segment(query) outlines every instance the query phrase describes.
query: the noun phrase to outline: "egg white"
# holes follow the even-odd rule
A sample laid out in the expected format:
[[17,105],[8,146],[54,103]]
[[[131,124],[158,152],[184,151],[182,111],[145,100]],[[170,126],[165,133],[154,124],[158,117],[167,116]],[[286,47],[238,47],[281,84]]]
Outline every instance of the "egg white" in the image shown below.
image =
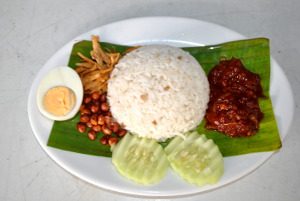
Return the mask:
[[[83,99],[83,86],[80,78],[76,71],[69,67],[65,66],[61,66],[53,69],[49,71],[39,84],[37,91],[36,98],[37,96],[37,104],[38,108],[43,115],[48,118],[52,120],[61,121],[70,119],[76,115],[79,110],[81,104]],[[52,88],[58,86],[62,86],[67,87],[73,91],[75,95],[76,101],[75,99],[75,104],[71,111],[65,115],[63,116],[56,116],[46,111],[43,105],[43,99],[47,91]]]

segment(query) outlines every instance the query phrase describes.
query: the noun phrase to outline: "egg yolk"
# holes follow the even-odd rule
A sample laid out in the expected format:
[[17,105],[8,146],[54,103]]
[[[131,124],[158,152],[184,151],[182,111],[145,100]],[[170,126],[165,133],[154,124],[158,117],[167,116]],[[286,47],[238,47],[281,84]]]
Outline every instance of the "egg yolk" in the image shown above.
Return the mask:
[[67,87],[62,86],[58,86],[52,88],[47,91],[44,97],[43,102],[44,107],[46,111],[56,116],[63,116],[69,113],[73,108],[75,104],[76,99],[75,95],[73,91]]

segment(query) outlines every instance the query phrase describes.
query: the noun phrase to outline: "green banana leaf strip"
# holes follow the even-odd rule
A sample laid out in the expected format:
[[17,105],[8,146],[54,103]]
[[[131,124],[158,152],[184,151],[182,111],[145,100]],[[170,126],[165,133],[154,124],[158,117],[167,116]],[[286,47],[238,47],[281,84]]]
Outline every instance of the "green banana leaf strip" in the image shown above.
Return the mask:
[[[245,154],[257,152],[262,152],[278,150],[281,146],[281,141],[273,111],[271,100],[269,96],[270,78],[270,57],[269,40],[265,38],[251,39],[236,41],[215,45],[196,47],[182,48],[196,58],[207,74],[223,57],[229,59],[233,57],[241,59],[247,69],[260,75],[265,98],[260,99],[260,106],[264,114],[264,118],[260,124],[259,132],[255,136],[244,138],[234,138],[228,137],[221,133],[215,131],[204,129],[205,119],[197,128],[198,134],[204,134],[218,145],[223,156],[229,156]],[[64,150],[80,153],[100,156],[111,157],[111,152],[109,147],[101,144],[99,140],[103,135],[100,133],[97,140],[93,141],[89,140],[86,134],[79,133],[76,129],[76,124],[79,118],[79,114],[73,119],[61,122],[55,121],[52,128],[48,142],[48,146]],[[73,68],[80,59],[77,55],[77,51],[90,58],[89,54],[92,49],[91,41],[82,41],[75,44],[73,47],[68,65]],[[108,51],[117,52],[124,54],[129,47],[101,42],[101,46]],[[169,140],[161,144],[164,146],[168,145]]]

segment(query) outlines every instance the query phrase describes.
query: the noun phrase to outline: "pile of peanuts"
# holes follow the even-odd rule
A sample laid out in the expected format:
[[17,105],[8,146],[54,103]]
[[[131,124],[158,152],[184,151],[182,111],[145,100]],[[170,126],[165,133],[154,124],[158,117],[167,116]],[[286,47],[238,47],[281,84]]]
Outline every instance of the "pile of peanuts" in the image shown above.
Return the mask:
[[103,136],[100,139],[100,144],[107,145],[111,146],[117,143],[127,132],[121,125],[114,120],[110,111],[109,105],[107,102],[106,93],[101,94],[98,92],[94,92],[91,94],[85,94],[82,104],[80,108],[80,120],[77,124],[77,130],[81,133],[87,133],[88,138],[93,141],[97,139],[99,132],[103,132]]

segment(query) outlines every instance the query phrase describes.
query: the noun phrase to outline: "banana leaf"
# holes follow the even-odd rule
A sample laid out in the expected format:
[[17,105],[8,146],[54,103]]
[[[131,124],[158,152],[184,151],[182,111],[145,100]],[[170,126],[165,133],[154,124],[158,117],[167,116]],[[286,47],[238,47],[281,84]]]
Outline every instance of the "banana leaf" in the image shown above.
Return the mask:
[[[281,141],[273,111],[271,100],[269,96],[270,78],[270,57],[269,40],[265,38],[250,39],[230,42],[221,44],[206,46],[182,48],[189,52],[201,65],[207,73],[219,62],[221,58],[225,58],[229,59],[233,57],[241,60],[247,69],[260,75],[263,92],[266,97],[259,100],[260,107],[264,114],[264,118],[260,124],[260,128],[256,135],[250,137],[240,138],[232,138],[215,131],[204,129],[205,120],[197,127],[197,131],[201,134],[205,134],[208,138],[213,139],[215,143],[219,146],[220,150],[224,156],[229,156],[245,154],[257,152],[262,152],[278,150],[281,146]],[[109,147],[101,144],[98,140],[102,137],[101,133],[96,141],[90,141],[86,135],[76,131],[76,124],[79,119],[79,115],[70,120],[59,122],[55,121],[52,128],[48,142],[48,146],[54,147],[60,149],[80,153],[100,156],[111,157],[111,152]],[[80,41],[74,45],[70,57],[69,66],[74,68],[77,62],[80,62],[80,58],[77,56],[77,52],[80,52],[89,58],[92,47],[91,41]],[[124,53],[129,47],[101,42],[101,46],[107,51]],[[168,143],[168,141],[161,144],[164,146]]]

